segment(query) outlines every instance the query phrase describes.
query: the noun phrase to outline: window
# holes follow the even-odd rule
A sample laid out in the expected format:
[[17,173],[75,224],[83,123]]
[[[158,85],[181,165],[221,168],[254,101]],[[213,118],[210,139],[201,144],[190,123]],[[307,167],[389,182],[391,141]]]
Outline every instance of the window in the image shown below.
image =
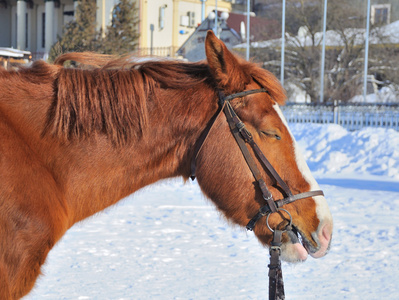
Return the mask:
[[164,5],[159,7],[159,30],[160,30],[164,29],[165,25],[165,11],[167,7],[167,5]]
[[389,4],[381,4],[379,5],[372,5],[371,8],[371,22],[372,24],[381,25],[389,24],[390,23],[390,19],[391,5]]
[[196,12],[190,11],[186,13],[188,14],[187,15],[189,19],[189,25],[187,26],[192,27],[196,27],[197,23],[196,25],[195,18],[195,13]]

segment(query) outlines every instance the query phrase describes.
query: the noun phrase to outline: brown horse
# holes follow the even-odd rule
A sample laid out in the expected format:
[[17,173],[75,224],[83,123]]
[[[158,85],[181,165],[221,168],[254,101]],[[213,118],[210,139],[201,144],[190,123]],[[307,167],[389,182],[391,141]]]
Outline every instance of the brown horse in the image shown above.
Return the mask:
[[[279,109],[285,98],[284,91],[274,76],[254,64],[235,57],[212,33],[208,33],[206,43],[207,63],[186,63],[175,61],[116,59],[90,54],[69,53],[59,57],[54,66],[39,60],[30,67],[14,71],[0,71],[0,299],[17,299],[27,294],[32,288],[49,251],[72,225],[102,210],[141,188],[164,178],[182,176],[187,179],[190,175],[192,159],[199,139],[218,110],[219,91],[227,95],[253,89],[265,88],[268,93],[257,93],[231,100],[231,104],[273,166],[294,193],[303,193],[318,187],[301,155]],[[244,227],[265,203],[261,193],[231,133],[225,115],[219,114],[196,160],[196,175],[201,189],[227,218]],[[288,233],[283,234],[283,259],[290,261],[303,261],[309,252],[314,257],[322,257],[328,250],[332,232],[332,219],[324,196],[306,197],[283,207],[291,213],[295,232],[301,234],[304,246]],[[270,245],[272,235],[263,217],[255,226],[254,232],[262,244]],[[276,199],[284,198],[280,189],[256,160],[268,188]],[[271,228],[285,222],[286,217],[281,214],[271,214],[269,222]],[[72,60],[92,66],[84,68],[64,68],[63,63]],[[253,148],[247,147],[254,157]]]

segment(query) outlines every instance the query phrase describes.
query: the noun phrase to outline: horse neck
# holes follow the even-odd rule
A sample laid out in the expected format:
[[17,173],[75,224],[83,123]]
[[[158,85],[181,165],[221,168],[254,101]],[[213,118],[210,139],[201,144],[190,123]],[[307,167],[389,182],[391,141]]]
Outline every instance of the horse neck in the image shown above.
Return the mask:
[[54,93],[52,84],[53,82],[50,76],[46,76],[45,79],[41,80],[40,85],[33,83],[23,75],[19,75],[18,72],[10,72],[0,69],[0,112],[2,123],[6,124],[23,140],[33,140],[35,143],[40,136],[40,131],[43,127],[45,122],[47,110]]
[[24,81],[17,83],[7,77],[5,83],[0,81],[0,126],[12,131],[13,139],[27,150],[24,159],[29,158],[42,165],[42,169],[47,171],[46,178],[52,177],[58,188],[58,197],[67,211],[70,227],[76,222],[96,213],[113,204],[122,198],[145,186],[165,178],[180,176],[188,177],[190,169],[190,159],[194,149],[194,145],[217,107],[211,88],[205,84],[187,89],[158,90],[159,97],[148,110],[148,124],[142,136],[121,146],[115,146],[109,138],[100,132],[83,139],[73,139],[67,142],[62,142],[50,134],[42,135],[47,121],[47,115],[54,100],[53,83],[50,79],[38,89],[37,85]]
[[[141,137],[122,146],[114,146],[106,136],[99,135],[80,141],[72,141],[67,145],[60,145],[56,146],[49,144],[50,148],[55,149],[51,162],[53,173],[57,180],[65,190],[67,205],[70,209],[71,225],[115,203],[122,198],[143,187],[162,179],[180,176],[188,177],[190,169],[190,159],[194,149],[194,145],[217,107],[216,103],[212,104],[210,97],[200,97],[194,101],[189,102],[190,96],[188,91],[171,90],[173,91],[162,91],[156,104],[150,110],[148,120],[148,126]],[[204,92],[208,90],[208,95],[214,95],[207,88],[203,87]]]

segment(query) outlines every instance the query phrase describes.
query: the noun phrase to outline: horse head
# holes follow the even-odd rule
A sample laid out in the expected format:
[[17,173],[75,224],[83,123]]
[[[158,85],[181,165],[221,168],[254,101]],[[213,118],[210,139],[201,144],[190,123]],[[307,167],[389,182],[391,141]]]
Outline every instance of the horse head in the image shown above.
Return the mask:
[[[271,245],[273,229],[284,230],[291,221],[290,229],[283,234],[282,259],[292,262],[305,260],[309,254],[316,258],[324,256],[328,251],[332,235],[333,221],[324,195],[311,195],[307,192],[319,189],[302,155],[279,107],[284,104],[285,96],[283,89],[278,81],[271,73],[233,55],[226,47],[212,32],[208,32],[206,40],[206,55],[215,86],[222,96],[252,90],[265,89],[260,92],[244,95],[240,94],[229,101],[231,106],[250,134],[256,144],[289,189],[293,195],[309,195],[297,201],[284,205],[281,210],[259,219],[254,227],[254,233],[262,244]],[[254,217],[265,204],[265,199],[231,131],[225,115],[221,114],[216,117],[204,144],[196,159],[196,175],[201,189],[215,204],[228,220],[244,226]],[[258,155],[250,145],[246,145],[267,187],[275,200],[286,198],[285,190],[261,162]]]

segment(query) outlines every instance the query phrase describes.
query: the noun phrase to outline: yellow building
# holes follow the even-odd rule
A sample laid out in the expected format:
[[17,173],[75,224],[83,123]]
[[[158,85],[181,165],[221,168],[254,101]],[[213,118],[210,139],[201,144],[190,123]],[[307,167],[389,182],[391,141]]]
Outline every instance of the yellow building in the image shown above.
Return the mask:
[[[78,1],[70,0],[0,0],[0,47],[10,47],[18,49],[31,51],[35,58],[40,58],[46,55],[51,47],[56,41],[58,36],[63,36],[63,26],[74,18],[74,14]],[[231,11],[232,0],[131,0],[136,1],[139,12],[140,21],[139,28],[140,35],[139,44],[142,54],[150,54],[152,48],[153,55],[172,55],[184,42],[202,20],[202,16],[207,16],[216,6],[219,11]],[[112,9],[119,0],[96,0],[97,6],[97,28],[105,30],[112,18]]]
[[197,0],[140,0],[140,47],[149,54],[148,51],[152,45],[157,54],[163,54],[162,51],[173,53],[178,49],[195,30],[195,29],[202,21],[202,17],[206,18],[211,11],[215,10],[217,3],[217,10],[231,12],[231,1],[221,1],[209,0],[205,1]]

